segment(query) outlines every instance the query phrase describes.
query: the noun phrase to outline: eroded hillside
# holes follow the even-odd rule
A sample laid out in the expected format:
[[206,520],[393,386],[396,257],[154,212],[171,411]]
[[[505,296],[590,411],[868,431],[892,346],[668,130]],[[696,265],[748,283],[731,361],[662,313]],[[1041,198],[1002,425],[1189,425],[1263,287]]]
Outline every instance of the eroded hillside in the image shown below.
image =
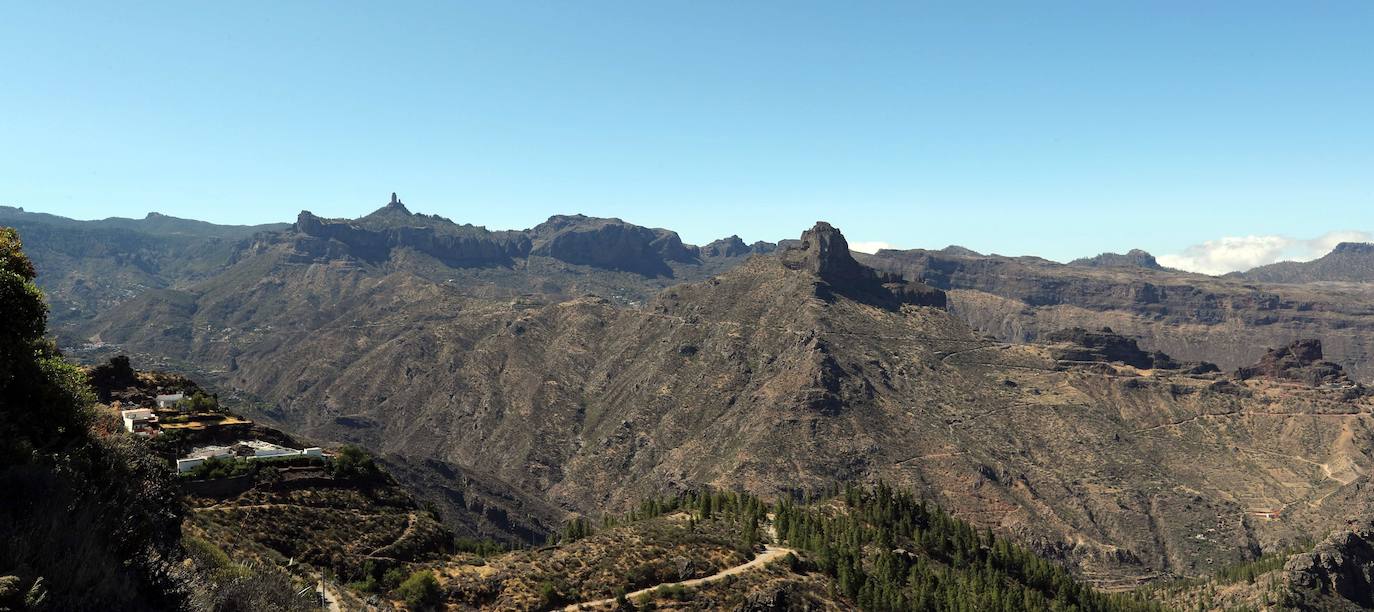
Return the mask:
[[[991,341],[943,308],[945,292],[878,274],[854,262],[839,232],[821,223],[779,253],[754,257],[710,280],[670,287],[639,309],[592,296],[550,303],[537,299],[482,299],[404,269],[331,259],[303,261],[271,247],[243,258],[217,282],[188,293],[181,307],[130,311],[121,323],[97,330],[101,339],[159,352],[219,372],[222,382],[270,403],[263,416],[315,438],[355,441],[429,471],[415,479],[436,487],[444,464],[492,476],[530,499],[546,498],[570,510],[614,509],[638,498],[699,486],[738,487],[766,496],[879,477],[916,488],[961,516],[1018,536],[1104,584],[1195,573],[1293,541],[1367,502],[1359,487],[1370,465],[1370,400],[1351,385],[1306,386],[1262,377],[1243,381],[1201,368],[1064,360],[1064,347]],[[957,291],[948,298],[952,311],[961,308]]]

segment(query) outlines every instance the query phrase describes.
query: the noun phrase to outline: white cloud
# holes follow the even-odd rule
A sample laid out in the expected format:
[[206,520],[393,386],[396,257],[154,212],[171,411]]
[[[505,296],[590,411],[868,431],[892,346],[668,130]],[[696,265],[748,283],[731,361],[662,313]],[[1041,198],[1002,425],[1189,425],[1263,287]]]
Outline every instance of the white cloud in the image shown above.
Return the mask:
[[1370,242],[1374,236],[1364,231],[1345,230],[1330,232],[1312,239],[1298,239],[1276,235],[1223,237],[1187,247],[1181,253],[1160,255],[1156,260],[1162,265],[1183,270],[1215,275],[1244,270],[1280,261],[1307,261],[1318,258],[1328,253],[1340,242]]
[[875,253],[879,250],[884,249],[890,249],[894,248],[890,243],[879,241],[863,241],[859,242],[850,242],[849,247],[851,250],[870,254]]

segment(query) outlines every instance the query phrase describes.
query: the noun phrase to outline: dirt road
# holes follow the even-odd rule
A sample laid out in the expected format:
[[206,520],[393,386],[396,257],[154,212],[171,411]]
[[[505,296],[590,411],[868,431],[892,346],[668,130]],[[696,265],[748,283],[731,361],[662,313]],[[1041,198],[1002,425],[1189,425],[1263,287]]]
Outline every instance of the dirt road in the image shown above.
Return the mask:
[[[665,583],[633,592],[626,595],[627,599],[632,600],[664,586],[677,587],[692,587],[720,580],[726,577],[742,573],[765,565],[775,560],[781,559],[790,553],[796,554],[793,549],[773,546],[769,545],[752,560],[743,564],[731,567],[709,576],[673,583]],[[593,610],[601,607],[615,604],[616,598],[605,599],[568,605],[563,609],[568,612],[574,612],[580,610]]]

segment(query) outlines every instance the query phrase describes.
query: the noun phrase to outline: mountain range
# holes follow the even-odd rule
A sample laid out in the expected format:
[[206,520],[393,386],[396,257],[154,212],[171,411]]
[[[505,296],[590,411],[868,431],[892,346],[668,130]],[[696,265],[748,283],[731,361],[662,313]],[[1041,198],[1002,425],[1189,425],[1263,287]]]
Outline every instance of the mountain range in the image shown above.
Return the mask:
[[294,224],[227,228],[150,215],[149,219],[78,222],[11,209],[0,210],[0,224],[18,227],[51,301],[54,330],[70,354],[93,361],[118,352],[192,373],[243,401],[249,415],[314,439],[359,443],[383,457],[402,481],[451,516],[467,516],[474,497],[499,510],[482,520],[452,519],[449,526],[462,533],[536,541],[569,516],[626,509],[638,499],[710,486],[768,497],[801,496],[846,481],[887,481],[911,488],[966,520],[1011,536],[1102,586],[1124,586],[1169,577],[1194,576],[1323,534],[1370,506],[1367,474],[1374,465],[1374,401],[1361,384],[1373,378],[1374,285],[1361,282],[1374,251],[1345,245],[1321,260],[1238,276],[1212,277],[1166,269],[1140,250],[1061,264],[1038,258],[983,255],[959,248],[853,254],[840,230],[820,222],[793,240],[746,245],[735,236],[700,247],[684,244],[674,232],[579,215],[559,216],[526,231],[496,231],[411,212],[394,195],[386,207],[356,220],[330,220],[302,211]]

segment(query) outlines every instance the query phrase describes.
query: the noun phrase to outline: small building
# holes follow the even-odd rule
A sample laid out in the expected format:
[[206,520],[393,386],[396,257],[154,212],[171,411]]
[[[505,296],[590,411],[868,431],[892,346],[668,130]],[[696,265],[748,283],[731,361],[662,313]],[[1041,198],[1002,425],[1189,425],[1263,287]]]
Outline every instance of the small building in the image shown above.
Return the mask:
[[173,394],[167,394],[157,395],[155,399],[157,408],[171,408],[184,399],[184,393],[177,393]]
[[154,436],[159,433],[158,418],[151,409],[142,408],[121,411],[125,429],[132,433],[147,436]]
[[311,447],[301,450],[286,447],[259,440],[246,440],[225,446],[208,446],[194,449],[185,457],[177,460],[177,473],[190,471],[210,458],[231,459],[256,459],[301,456],[325,459],[323,449],[319,447]]

